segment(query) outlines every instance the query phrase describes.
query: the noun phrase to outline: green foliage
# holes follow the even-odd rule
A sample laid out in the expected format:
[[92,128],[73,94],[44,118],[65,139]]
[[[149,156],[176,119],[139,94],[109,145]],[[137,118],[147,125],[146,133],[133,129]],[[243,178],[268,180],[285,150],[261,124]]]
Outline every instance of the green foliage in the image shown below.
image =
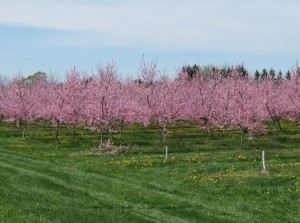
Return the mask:
[[261,76],[261,75],[258,70],[256,70],[254,76],[255,80],[259,80]]
[[265,69],[262,70],[261,79],[264,80],[267,78],[268,74],[267,70]]
[[272,67],[269,72],[269,75],[271,79],[275,79],[276,74],[274,69]]
[[193,66],[187,65],[188,66],[183,66],[182,69],[183,72],[187,72],[187,73],[189,77],[189,78],[193,78],[199,75],[200,75],[200,66],[199,66],[195,64]]
[[35,73],[34,74],[29,76],[25,78],[24,77],[24,81],[28,84],[31,85],[35,83],[36,83],[37,80],[41,80],[41,79],[46,81],[47,79],[47,74],[44,72],[39,71]]
[[247,77],[249,74],[247,70],[246,69],[242,63],[241,65],[237,65],[236,68],[235,68],[242,77]]
[[291,72],[289,71],[287,71],[285,78],[288,80],[292,79],[291,78]]
[[[114,145],[134,146],[135,150],[121,155],[109,155],[101,153],[96,149],[100,142],[99,135],[77,126],[75,133],[67,126],[62,126],[60,143],[55,143],[55,130],[49,126],[28,126],[28,136],[23,140],[19,130],[11,124],[1,124],[0,134],[0,222],[12,223],[25,222],[297,222],[300,218],[300,167],[299,132],[294,123],[284,122],[282,126],[286,131],[279,131],[274,123],[269,123],[269,131],[263,135],[254,135],[257,139],[253,141],[245,140],[243,154],[239,153],[239,143],[240,131],[224,131],[224,145],[222,145],[217,131],[214,140],[210,140],[210,133],[198,130],[193,123],[179,123],[175,126],[170,126],[169,133],[166,143],[169,148],[169,159],[164,161],[164,152],[160,148],[155,126],[145,128],[140,125],[129,126],[120,133],[114,135]],[[261,175],[261,149],[266,151],[268,175]],[[105,140],[109,140],[109,135],[105,135]]]
[[231,76],[233,71],[236,71],[240,76],[244,77],[248,77],[249,73],[246,69],[243,64],[235,66],[229,66],[225,65],[221,66],[208,65],[202,66],[195,64],[193,66],[189,65],[183,66],[181,70],[182,72],[186,72],[189,78],[201,77],[205,80],[208,80],[214,77],[218,76],[227,77]]

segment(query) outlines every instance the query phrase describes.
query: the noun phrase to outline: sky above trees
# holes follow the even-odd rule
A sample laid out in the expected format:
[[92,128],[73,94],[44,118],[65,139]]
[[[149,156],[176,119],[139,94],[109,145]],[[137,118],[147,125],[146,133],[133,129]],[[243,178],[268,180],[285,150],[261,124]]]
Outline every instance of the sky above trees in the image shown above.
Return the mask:
[[270,0],[258,1],[218,0],[214,1],[194,0],[181,1],[177,0],[151,1],[141,0],[113,1],[91,0],[86,1],[80,0],[41,0],[14,0],[8,1],[0,0],[0,57],[1,61],[0,74],[10,76],[20,71],[26,75],[30,75],[40,70],[47,72],[51,71],[63,76],[70,67],[76,66],[80,70],[89,72],[95,70],[96,64],[109,62],[113,60],[119,66],[119,73],[136,75],[140,60],[144,54],[146,60],[157,60],[159,68],[166,69],[169,74],[174,74],[179,67],[186,64],[193,64],[234,65],[243,63],[250,70],[254,73],[255,69],[269,68],[280,69],[284,71],[294,66],[299,58],[300,2],[295,0]]

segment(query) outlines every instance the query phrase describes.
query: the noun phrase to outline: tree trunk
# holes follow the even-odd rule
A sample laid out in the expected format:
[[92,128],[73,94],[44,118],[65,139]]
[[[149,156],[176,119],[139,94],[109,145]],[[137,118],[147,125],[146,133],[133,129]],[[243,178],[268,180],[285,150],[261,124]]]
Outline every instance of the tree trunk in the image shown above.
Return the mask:
[[123,129],[123,122],[121,122],[120,125],[120,135],[122,135]]
[[75,130],[75,125],[72,125],[72,133],[73,141],[75,138],[76,133]]
[[28,122],[24,121],[23,133],[22,134],[23,140],[25,137],[27,127],[27,123]]
[[55,135],[56,142],[59,143],[59,137],[58,139],[59,135],[59,131],[60,123],[58,120],[57,123]]
[[278,125],[279,129],[279,131],[284,131],[282,127],[280,122],[280,118],[279,117],[275,117],[275,119]]
[[213,128],[209,128],[209,130],[211,135],[211,139],[214,140],[214,135],[212,129]]
[[111,125],[109,128],[109,136],[112,143],[113,141],[113,129]]
[[242,154],[242,150],[243,138],[243,130],[242,128],[240,139],[240,151]]
[[100,141],[100,146],[102,149],[103,143],[103,132],[101,128]]
[[168,158],[168,146],[166,146],[165,155],[165,160],[169,159]]
[[221,142],[224,147],[225,143],[224,145],[224,139],[223,130],[220,130],[221,138]]

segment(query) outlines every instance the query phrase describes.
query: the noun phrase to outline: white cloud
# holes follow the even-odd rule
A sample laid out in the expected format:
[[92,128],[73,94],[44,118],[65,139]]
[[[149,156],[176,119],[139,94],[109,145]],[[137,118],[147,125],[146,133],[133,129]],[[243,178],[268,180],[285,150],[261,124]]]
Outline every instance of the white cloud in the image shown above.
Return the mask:
[[145,46],[151,48],[165,48],[214,49],[230,49],[239,51],[244,50],[250,51],[255,50],[265,50],[292,49],[294,44],[299,44],[299,23],[300,17],[299,13],[300,2],[293,0],[280,1],[262,0],[245,1],[235,0],[220,0],[216,1],[192,0],[181,1],[177,0],[156,0],[149,1],[143,0],[111,1],[104,3],[100,1],[41,0],[15,0],[5,1],[0,0],[0,24],[15,24],[43,28],[47,28],[85,32],[82,36],[76,34],[73,40],[65,40],[78,44],[113,46],[123,45],[128,46]]

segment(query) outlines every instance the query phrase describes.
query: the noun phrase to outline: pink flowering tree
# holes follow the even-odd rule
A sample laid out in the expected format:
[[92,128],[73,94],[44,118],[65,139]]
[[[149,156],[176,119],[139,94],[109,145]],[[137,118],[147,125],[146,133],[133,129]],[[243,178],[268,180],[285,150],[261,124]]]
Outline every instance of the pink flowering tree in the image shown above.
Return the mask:
[[273,80],[275,79],[270,78],[266,78],[265,80],[257,83],[258,87],[258,92],[260,96],[261,100],[258,104],[262,104],[264,108],[261,108],[261,112],[265,112],[264,119],[267,120],[271,120],[276,123],[278,124],[278,126],[279,130],[283,130],[280,121],[285,116],[286,110],[289,106],[290,98],[288,98],[286,93],[287,91],[282,88],[286,85],[282,83],[284,82],[283,81],[277,82]]
[[6,85],[2,79],[1,77],[0,82],[0,123],[1,123],[5,116],[5,109],[6,105],[7,97]]
[[63,112],[67,102],[66,103],[66,98],[67,96],[64,88],[63,83],[56,82],[52,82],[48,87],[47,91],[48,95],[47,102],[48,102],[45,106],[45,113],[43,114],[44,118],[48,118],[52,123],[52,125],[55,129],[55,136],[56,142],[59,142],[59,129],[61,124],[64,119],[64,114]]
[[285,96],[286,103],[284,105],[282,111],[283,109],[283,116],[285,119],[295,121],[298,127],[300,127],[300,76],[300,68],[297,67],[297,68],[293,70],[292,74],[290,79],[284,81],[282,85],[282,92]]
[[160,141],[160,145],[163,146],[164,139],[168,136],[168,126],[170,123],[174,124],[178,120],[182,118],[181,109],[184,108],[183,103],[186,102],[185,98],[186,94],[184,90],[186,80],[180,80],[178,79],[175,81],[170,80],[166,75],[160,73],[157,67],[156,63],[152,62],[150,64],[146,64],[143,59],[140,67],[139,78],[137,82],[136,80],[134,94],[136,95],[134,100],[136,100],[138,104],[136,108],[136,113],[139,120],[146,126],[150,123],[153,123],[155,125],[159,135]]
[[200,129],[209,130],[213,139],[213,130],[216,126],[215,127],[216,120],[214,120],[216,108],[215,103],[216,105],[216,93],[220,80],[219,78],[212,78],[208,80],[204,80],[200,74],[199,76],[195,78],[191,81],[188,89],[187,90],[189,96],[189,100],[187,102],[187,109],[188,107],[187,116],[187,120],[192,120],[197,124]]
[[0,80],[0,123],[2,123],[2,121],[7,119],[8,117],[8,109],[7,111],[9,104],[9,100],[8,95],[9,97],[8,90],[8,84],[5,80],[1,79]]
[[61,124],[70,122],[74,124],[73,120],[77,117],[71,118],[72,109],[70,105],[71,98],[74,93],[74,86],[75,82],[72,82],[72,75],[67,75],[65,80],[63,83],[56,81],[52,81],[47,87],[47,92],[48,98],[43,97],[46,101],[40,105],[46,110],[43,114],[44,118],[49,119],[52,123],[52,125],[55,129],[55,138],[58,143],[59,141],[59,131]]
[[118,121],[118,115],[120,112],[120,107],[122,106],[120,103],[121,88],[121,84],[117,78],[117,72],[116,68],[114,64],[109,64],[105,67],[99,66],[97,68],[97,73],[92,79],[89,83],[86,90],[86,103],[84,115],[86,116],[87,124],[93,129],[99,132],[101,136],[101,146],[103,143],[103,135],[111,129],[112,125]]
[[140,110],[139,97],[140,99],[139,91],[139,87],[135,81],[130,78],[127,78],[123,83],[121,86],[121,90],[119,98],[118,114],[120,121],[121,126],[125,123],[130,124],[139,123],[143,123],[143,117],[139,116],[144,112]]
[[240,138],[240,150],[242,153],[243,138],[243,134],[251,130],[256,131],[262,131],[265,129],[261,122],[265,119],[269,117],[268,116],[265,110],[261,101],[261,97],[258,93],[258,89],[255,81],[250,78],[245,79],[244,77],[233,78],[234,77],[229,79],[229,87],[231,91],[230,115],[230,124],[232,128],[236,129],[240,129],[241,133]]
[[153,62],[149,64],[148,64],[142,59],[139,70],[138,76],[138,80],[135,81],[134,95],[135,94],[136,95],[134,99],[137,101],[138,105],[135,109],[136,110],[135,112],[137,116],[138,120],[146,126],[152,121],[153,111],[154,104],[157,99],[157,93],[155,89],[158,79],[159,72],[157,68],[157,64]]
[[43,128],[48,120],[50,120],[51,108],[52,96],[53,98],[52,85],[53,83],[44,79],[38,79],[34,84],[34,89],[32,97],[33,97],[36,103],[35,103],[33,108],[36,112],[36,118],[37,124],[41,121],[43,121]]
[[6,89],[7,93],[5,113],[9,121],[16,121],[17,128],[21,124],[23,124],[23,137],[24,139],[27,127],[27,123],[35,120],[37,116],[37,111],[33,108],[35,108],[36,101],[34,97],[34,86],[26,84],[26,83],[20,73],[19,75],[9,82]]
[[52,121],[53,125],[56,129],[55,134],[56,141],[58,142],[59,133],[59,129],[61,124],[66,124],[72,126],[73,137],[75,133],[75,124],[84,124],[87,119],[85,109],[86,111],[87,101],[86,94],[88,82],[87,78],[82,77],[80,73],[74,68],[67,72],[66,77],[63,83],[57,82],[52,82],[47,85],[47,92],[43,91],[49,96],[47,97],[41,97],[41,105],[42,111],[46,111],[42,115],[46,118]]
[[224,137],[223,132],[228,129],[233,128],[235,127],[231,125],[231,116],[233,103],[232,99],[233,95],[232,86],[232,82],[228,76],[228,78],[224,78],[220,76],[216,77],[217,85],[214,91],[213,99],[212,101],[213,103],[211,107],[211,122],[213,126],[219,130],[221,137],[221,142],[223,146],[224,144]]
[[65,99],[66,101],[64,105],[62,110],[63,116],[61,117],[61,121],[66,124],[72,127],[73,136],[75,136],[75,126],[78,124],[84,124],[88,117],[84,116],[87,103],[87,96],[86,94],[87,90],[87,86],[89,83],[89,79],[83,76],[74,68],[67,72],[66,78],[64,84],[64,93],[66,97]]
[[153,93],[154,97],[152,98],[151,117],[151,122],[155,123],[155,124],[160,135],[160,143],[163,147],[163,142],[168,135],[168,125],[171,124],[175,125],[177,121],[185,120],[183,119],[185,118],[183,114],[186,107],[186,103],[188,99],[188,95],[186,93],[187,86],[188,82],[187,78],[182,76],[174,81],[171,80],[166,77],[162,77],[155,86]]

